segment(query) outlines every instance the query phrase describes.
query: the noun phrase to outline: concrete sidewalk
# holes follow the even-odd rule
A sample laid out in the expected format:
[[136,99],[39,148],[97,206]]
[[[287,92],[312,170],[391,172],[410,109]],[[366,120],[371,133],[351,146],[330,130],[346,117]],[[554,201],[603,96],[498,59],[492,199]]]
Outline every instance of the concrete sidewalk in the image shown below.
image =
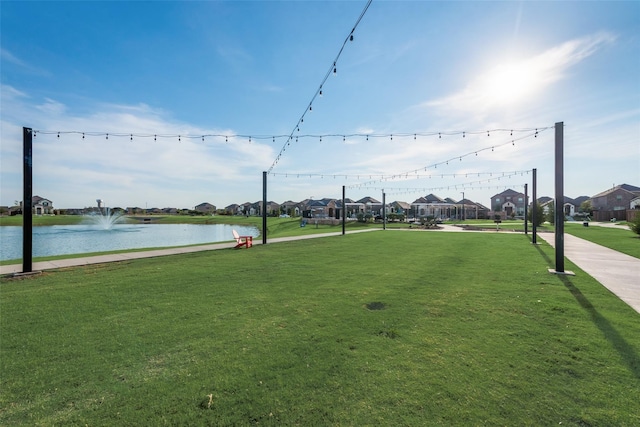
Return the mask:
[[[640,259],[627,255],[566,233],[564,233],[564,256],[591,276],[639,313],[640,313]],[[539,233],[538,236],[555,248],[555,233]]]

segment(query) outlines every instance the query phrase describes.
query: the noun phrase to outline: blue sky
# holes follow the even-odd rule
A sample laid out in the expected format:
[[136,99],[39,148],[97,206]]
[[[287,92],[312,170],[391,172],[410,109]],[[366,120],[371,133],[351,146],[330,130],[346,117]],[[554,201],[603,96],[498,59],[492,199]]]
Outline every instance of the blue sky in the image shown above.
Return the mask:
[[49,198],[59,208],[92,206],[99,197],[110,206],[168,207],[189,208],[206,201],[218,206],[262,200],[262,171],[270,170],[267,197],[275,202],[340,196],[344,184],[351,199],[371,196],[410,202],[429,193],[458,200],[464,197],[488,205],[491,196],[509,187],[522,192],[524,183],[531,185],[531,174],[507,172],[538,170],[538,195],[554,196],[554,123],[565,122],[565,194],[570,197],[595,194],[617,184],[640,185],[640,2],[499,2],[373,1],[347,44],[318,96],[319,87],[367,2],[1,2],[1,205],[11,205],[22,197],[22,126],[39,130],[34,141],[34,194]]

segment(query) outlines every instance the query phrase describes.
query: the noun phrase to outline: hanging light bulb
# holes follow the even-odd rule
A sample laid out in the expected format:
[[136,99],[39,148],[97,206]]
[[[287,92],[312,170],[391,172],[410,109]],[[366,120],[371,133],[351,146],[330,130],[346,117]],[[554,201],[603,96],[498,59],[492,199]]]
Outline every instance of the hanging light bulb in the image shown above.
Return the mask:
[[464,130],[463,133],[463,138],[467,137],[466,136]]
[[350,41],[352,42],[354,39],[354,37],[352,33],[350,36]]
[[157,135],[154,135],[154,141],[158,140],[157,139]]
[[319,96],[323,97],[321,96],[323,96],[323,92],[322,87],[321,85],[319,92]]
[[130,137],[130,141],[132,141],[133,140],[132,135],[131,133]]
[[312,107],[311,104],[309,107],[309,111],[312,111]]
[[107,132],[106,137],[107,140],[109,135],[109,134]]
[[337,74],[337,70],[336,63],[335,61],[333,65],[334,66],[333,70],[333,74],[335,75]]
[[59,140],[60,136],[60,132],[57,133],[57,137]]
[[[85,139],[85,135],[83,131],[82,135],[82,139]],[[35,132],[34,135],[35,137]]]

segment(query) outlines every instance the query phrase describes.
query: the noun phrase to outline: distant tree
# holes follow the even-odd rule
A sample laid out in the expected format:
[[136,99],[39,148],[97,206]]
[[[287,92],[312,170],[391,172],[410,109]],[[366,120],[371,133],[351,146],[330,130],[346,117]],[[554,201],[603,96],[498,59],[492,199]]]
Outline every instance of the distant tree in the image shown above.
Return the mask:
[[585,200],[587,201],[582,202],[579,208],[579,211],[582,212],[590,214],[592,213],[593,208],[590,200]]
[[[542,224],[545,220],[544,209],[542,205],[538,203],[536,205],[536,211],[535,226],[537,227],[542,225]],[[528,212],[528,219],[533,225],[533,208],[531,208]]]
[[550,224],[555,224],[555,210],[554,203],[550,203],[546,206],[548,206],[548,211],[546,216],[546,220],[549,221]]

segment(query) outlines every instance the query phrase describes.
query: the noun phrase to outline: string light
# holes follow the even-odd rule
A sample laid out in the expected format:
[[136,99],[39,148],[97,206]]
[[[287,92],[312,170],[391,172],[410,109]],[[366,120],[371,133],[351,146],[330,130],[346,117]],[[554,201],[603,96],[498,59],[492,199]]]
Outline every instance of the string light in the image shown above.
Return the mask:
[[[85,139],[90,137],[103,136],[108,139],[110,137],[123,137],[143,139],[153,137],[156,142],[158,137],[167,138],[181,138],[193,139],[197,138],[203,140],[206,138],[225,138],[225,142],[229,142],[229,138],[237,138],[240,140],[247,140],[252,143],[254,139],[271,139],[275,143],[277,138],[288,138],[293,139],[293,134],[287,135],[251,135],[239,133],[235,134],[218,134],[214,133],[190,135],[176,134],[156,134],[129,132],[124,133],[104,132],[72,131],[53,131],[37,129],[32,131],[34,136],[38,134],[51,135],[56,135],[57,138],[61,138],[65,135],[77,134]],[[387,138],[393,141],[396,137],[403,138],[412,138],[417,141],[417,136],[426,137],[437,135],[440,140],[443,135],[452,136],[461,134],[465,137],[468,135],[481,133],[477,131],[440,131],[438,132],[401,132],[370,134],[372,133],[337,133],[315,134],[298,134],[299,138],[329,138],[333,137],[338,138],[364,138],[368,142],[370,138],[376,138],[380,139]],[[527,133],[531,133],[520,138],[510,139],[509,142],[511,142],[531,136],[536,136],[541,132],[554,127],[546,127],[544,128],[527,128],[510,130],[506,129],[496,129],[488,131],[490,132],[509,132],[512,137],[514,132]],[[299,131],[298,124],[295,129]],[[302,123],[303,119],[299,122]]]
[[[322,88],[332,71],[335,76],[337,73],[337,63],[348,41],[353,41],[354,36],[353,35],[357,27],[363,18],[371,4],[372,0],[368,0],[360,15],[348,35],[345,39],[336,56],[332,63],[332,65],[329,69],[320,83],[319,89],[315,91],[313,96],[309,104],[309,110],[311,110],[311,105],[316,97],[317,96],[322,93]],[[306,108],[304,112],[298,122],[298,124],[302,123],[306,112]],[[275,161],[270,167],[267,172],[271,172],[275,166]],[[279,158],[284,148],[283,146],[278,156]],[[291,138],[293,134],[293,130],[289,136],[289,137]],[[299,128],[297,124],[293,129]]]

